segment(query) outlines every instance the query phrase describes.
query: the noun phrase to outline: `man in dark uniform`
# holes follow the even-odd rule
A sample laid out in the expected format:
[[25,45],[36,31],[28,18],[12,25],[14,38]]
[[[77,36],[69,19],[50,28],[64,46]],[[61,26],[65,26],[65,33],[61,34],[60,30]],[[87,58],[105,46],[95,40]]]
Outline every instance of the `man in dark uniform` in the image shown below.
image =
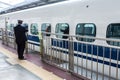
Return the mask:
[[22,22],[22,20],[18,20],[18,25],[15,27],[14,28],[15,39],[17,46],[18,59],[22,60],[26,60],[25,59],[23,55],[25,47],[25,44],[27,40],[26,34],[25,33],[29,30],[26,30],[22,25],[23,20]]

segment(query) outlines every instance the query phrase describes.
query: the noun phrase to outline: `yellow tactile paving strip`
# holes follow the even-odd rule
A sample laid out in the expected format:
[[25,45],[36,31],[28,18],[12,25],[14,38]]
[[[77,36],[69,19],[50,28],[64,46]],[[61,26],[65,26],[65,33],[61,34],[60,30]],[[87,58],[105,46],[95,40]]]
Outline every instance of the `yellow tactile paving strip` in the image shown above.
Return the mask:
[[8,57],[9,57],[7,60],[8,62],[14,65],[14,64],[18,64],[30,71],[39,77],[43,80],[65,80],[61,78],[53,74],[53,73],[46,70],[41,67],[38,66],[26,60],[19,60],[17,59],[17,55],[14,54],[8,50],[4,48],[0,47],[1,50],[0,51],[2,53]]

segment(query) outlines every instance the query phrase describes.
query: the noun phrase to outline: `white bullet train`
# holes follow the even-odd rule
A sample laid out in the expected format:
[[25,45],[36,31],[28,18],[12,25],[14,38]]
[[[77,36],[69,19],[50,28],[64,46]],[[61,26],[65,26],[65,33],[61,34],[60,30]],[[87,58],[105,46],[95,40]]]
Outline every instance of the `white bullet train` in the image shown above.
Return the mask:
[[[79,65],[85,67],[84,62],[86,65],[86,59],[88,60],[87,63],[89,63],[86,68],[91,69],[91,63],[93,64],[92,69],[92,70],[96,71],[96,66],[98,66],[97,72],[103,73],[103,66],[102,66],[104,63],[104,74],[112,77],[116,79],[116,80],[120,80],[120,0],[69,0],[61,2],[47,5],[46,5],[33,8],[15,12],[0,15],[0,27],[5,29],[5,25],[8,31],[13,31],[13,27],[17,24],[17,20],[21,19],[22,20],[24,21],[24,25],[26,25],[29,31],[28,32],[28,41],[38,46],[40,45],[39,41],[38,32],[42,31],[44,32],[48,32],[56,34],[68,34],[65,36],[64,35],[58,35],[56,36],[51,34],[43,35],[51,38],[51,42],[44,44],[44,46],[48,44],[54,48],[61,49],[62,53],[68,55],[68,47],[69,49],[68,42],[69,38],[67,37],[66,36],[68,35],[72,36],[73,44],[74,62],[74,63],[78,64],[77,61],[77,57],[78,57],[83,60],[83,63],[80,62]],[[67,33],[63,32],[64,29],[64,32],[66,28],[68,28]],[[57,39],[61,39],[62,43],[57,43],[60,41]],[[111,41],[106,41],[110,39]],[[77,36],[81,36],[80,38]],[[35,48],[38,49],[38,47]],[[98,63],[97,64],[97,65],[94,64]]]

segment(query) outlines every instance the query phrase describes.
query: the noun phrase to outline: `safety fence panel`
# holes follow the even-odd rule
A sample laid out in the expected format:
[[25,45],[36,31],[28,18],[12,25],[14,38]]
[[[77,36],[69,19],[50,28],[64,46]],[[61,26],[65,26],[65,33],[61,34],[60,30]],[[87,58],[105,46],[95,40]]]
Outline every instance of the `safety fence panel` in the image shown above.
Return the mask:
[[[43,33],[43,45],[44,49],[42,49],[43,55],[43,60],[48,63],[66,71],[70,72],[78,76],[82,76],[87,79],[96,80],[120,80],[120,47],[118,46],[111,46],[106,43],[106,41],[112,42],[116,43],[114,42],[120,43],[120,40],[106,39],[90,37],[82,36],[75,36],[65,35],[68,36],[68,39],[57,38],[55,37],[61,34]],[[52,36],[45,36],[46,34],[50,34]],[[93,42],[94,41],[96,42]]]
[[[7,46],[11,47],[15,49],[17,48],[15,40],[14,32],[13,31],[9,31],[3,28],[0,28],[0,31],[1,37],[0,37],[2,41],[2,45],[3,44]],[[28,50],[32,51],[36,51],[35,50],[36,45],[33,45],[35,44],[28,41],[26,43],[25,53],[28,53]],[[27,34],[26,33],[26,35],[27,35]]]
[[[59,38],[56,36],[62,36],[59,34],[47,33],[43,32],[45,33],[42,33],[42,37],[40,40],[40,52],[42,56],[42,60],[49,64],[57,67],[78,76],[84,76],[82,77],[86,80],[88,79],[95,80],[120,80],[120,40],[118,39],[106,39],[98,38],[83,36],[65,35],[63,36],[68,36],[68,38],[66,39],[59,37]],[[2,43],[10,47],[10,46],[16,49],[14,34],[13,32],[10,32],[2,28],[0,30],[2,34],[1,40],[2,38]],[[28,50],[29,49],[34,50],[36,49],[35,45],[30,42],[27,42],[26,53]],[[46,35],[50,34],[50,36],[48,36]]]

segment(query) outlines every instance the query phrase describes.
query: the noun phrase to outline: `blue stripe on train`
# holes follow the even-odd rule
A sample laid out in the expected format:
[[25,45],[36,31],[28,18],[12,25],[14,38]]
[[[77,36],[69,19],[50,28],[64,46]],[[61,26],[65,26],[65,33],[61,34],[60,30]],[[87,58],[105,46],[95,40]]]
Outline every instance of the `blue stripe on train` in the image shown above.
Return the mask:
[[[28,35],[27,38],[28,40],[40,43],[39,37],[38,36]],[[31,44],[39,46],[41,45],[35,43],[29,42]]]
[[52,46],[62,47],[63,48],[68,49],[68,41],[55,39],[52,39]]
[[[97,56],[97,55],[101,57],[110,58],[110,53],[111,55],[111,59],[115,60],[119,60],[120,62],[120,49],[119,51],[119,55],[117,58],[117,50],[119,49],[111,48],[111,54],[110,52],[110,48],[106,47],[93,45],[87,44],[87,45],[83,43],[80,43],[74,42],[74,51],[82,52],[85,53]],[[52,39],[52,46],[61,47],[67,49],[68,49],[68,41],[62,40]],[[111,63],[111,67],[112,66],[116,67],[117,65],[115,63]],[[104,64],[109,65],[109,62],[105,61],[104,60]],[[100,63],[103,63],[103,61],[98,59],[99,64]],[[81,55],[75,54],[74,56],[82,57],[81,56]],[[93,61],[96,61],[97,63],[97,59],[93,58]],[[87,59],[92,60],[91,58],[92,57],[88,57]],[[83,56],[83,58],[86,58],[86,56]],[[120,69],[120,64],[119,67]],[[83,50],[82,48],[83,46]]]
[[[117,57],[117,51],[119,49],[111,48],[111,51],[110,51],[110,48],[109,47],[97,46],[96,45],[89,45],[89,44],[86,45],[86,44],[83,44],[83,43],[77,43],[77,42],[74,42],[74,50],[79,52],[88,53],[88,54],[96,55],[97,56],[97,55],[101,57],[110,58],[110,54],[111,54],[111,59],[113,59],[113,60],[119,60],[120,61],[120,50],[119,50],[119,56]],[[83,50],[80,48],[83,47]],[[93,53],[92,53],[92,49],[93,49]],[[88,50],[87,52],[86,50]],[[77,48],[78,48],[78,49]],[[111,52],[111,53],[110,53]],[[117,59],[118,58],[118,59]]]
[[[87,57],[83,55],[77,54],[75,52],[74,56],[81,57],[81,58],[93,61],[97,62],[98,60],[99,63],[103,63],[103,60],[98,59],[90,57]],[[111,62],[111,63],[107,61],[104,61],[104,64],[114,66],[112,67],[117,67],[118,66],[118,68],[120,68],[120,64],[116,65],[118,64],[116,64]],[[64,50],[60,50],[55,48],[52,48],[52,49],[62,52],[66,54],[68,54],[68,52]]]
[[41,42],[40,41],[38,36],[29,35],[27,36],[28,40],[29,40],[37,42]]

